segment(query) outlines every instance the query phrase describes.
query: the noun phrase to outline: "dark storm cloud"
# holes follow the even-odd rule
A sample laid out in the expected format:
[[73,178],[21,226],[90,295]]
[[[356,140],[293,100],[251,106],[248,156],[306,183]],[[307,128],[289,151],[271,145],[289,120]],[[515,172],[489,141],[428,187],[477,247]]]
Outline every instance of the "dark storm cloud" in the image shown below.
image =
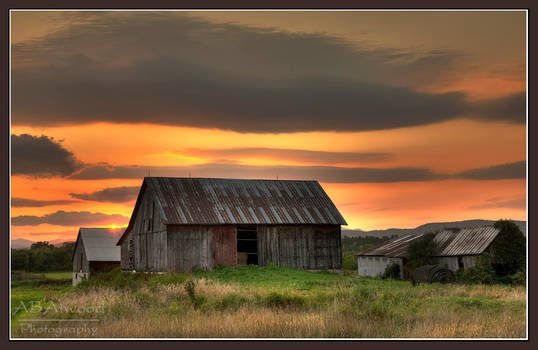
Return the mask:
[[489,180],[512,179],[522,179],[526,178],[526,161],[519,161],[515,162],[492,166],[484,168],[473,169],[459,173],[454,177],[473,180]]
[[25,134],[11,136],[11,167],[12,175],[24,175],[40,177],[66,176],[71,174],[82,167],[82,163],[76,159],[74,155],[53,139],[43,135],[39,137]]
[[517,93],[519,94],[514,94],[504,97],[496,99],[478,102],[474,106],[477,115],[482,119],[506,121],[510,121],[518,123],[525,123],[526,109],[526,97],[524,93]]
[[522,122],[522,94],[505,105],[501,99],[470,104],[463,93],[455,92],[440,94],[419,93],[401,84],[416,77],[436,76],[430,72],[446,71],[461,55],[453,52],[435,51],[417,53],[394,50],[357,49],[337,38],[316,34],[300,34],[258,29],[228,24],[214,24],[178,14],[170,15],[132,13],[128,15],[95,14],[93,19],[41,39],[14,45],[12,81],[13,123],[24,125],[49,125],[101,121],[128,123],[148,122],[169,125],[180,125],[233,130],[244,132],[282,132],[324,130],[346,131],[383,129],[428,124],[462,116]]
[[102,190],[89,193],[70,193],[71,197],[83,200],[90,201],[104,202],[121,203],[130,201],[136,199],[139,190],[139,186],[131,187],[124,186],[122,187],[106,188]]
[[314,179],[322,182],[333,183],[381,183],[415,181],[427,181],[453,179],[488,180],[515,179],[525,179],[525,161],[474,169],[455,174],[445,174],[437,173],[425,168],[410,167],[388,168],[345,167],[331,166],[256,166],[228,163],[211,163],[192,166],[164,167],[114,166],[102,164],[87,167],[68,178],[75,180],[90,180],[119,178],[128,179],[141,179],[146,176],[169,177],[214,177],[237,178],[296,179]]
[[14,217],[11,220],[11,224],[15,226],[36,226],[41,224],[45,224],[65,226],[94,226],[114,224],[120,225],[128,222],[129,218],[118,214],[114,214],[94,213],[85,211],[79,212],[67,212],[59,210],[60,211],[42,216],[23,215]]
[[14,207],[40,207],[56,205],[70,204],[76,201],[71,200],[37,200],[21,198],[12,197],[11,200],[11,206]]
[[289,149],[261,148],[242,148],[220,149],[202,149],[190,148],[181,153],[191,156],[206,157],[231,157],[229,158],[240,157],[270,158],[298,162],[307,162],[333,164],[344,163],[371,163],[380,162],[389,159],[391,155],[384,153],[337,152],[319,151]]
[[189,167],[139,167],[109,166],[101,165],[89,167],[69,178],[74,179],[87,180],[117,178],[142,178],[146,176],[183,177],[208,177],[243,178],[276,178],[277,176],[281,179],[315,179],[323,182],[338,183],[373,182],[426,181],[436,179],[437,175],[426,169],[420,168],[396,168],[386,169],[364,168],[349,168],[329,166],[255,166],[232,164],[205,164]]

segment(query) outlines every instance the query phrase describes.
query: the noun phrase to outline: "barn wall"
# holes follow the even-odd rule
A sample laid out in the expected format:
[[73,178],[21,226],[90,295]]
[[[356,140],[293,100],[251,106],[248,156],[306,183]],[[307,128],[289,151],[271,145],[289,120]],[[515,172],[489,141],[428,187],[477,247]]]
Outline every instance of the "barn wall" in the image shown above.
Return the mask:
[[295,268],[300,269],[341,269],[342,265],[341,250],[341,233],[339,225],[258,225],[258,261],[259,265],[264,266],[273,263],[278,266]]
[[213,239],[213,235],[217,227],[213,226],[191,225],[168,225],[167,248],[167,254],[168,260],[166,269],[169,271],[180,272],[187,272],[195,270],[208,270],[214,267],[215,248]]
[[357,256],[358,272],[359,276],[366,276],[375,277],[380,275],[384,273],[386,268],[391,265],[395,263],[400,266],[400,279],[403,275],[403,262],[401,258],[386,257],[370,256]]
[[122,242],[120,248],[121,246],[121,258],[120,262],[121,270],[124,271],[130,271],[134,269],[134,266],[131,265],[129,257],[129,241],[132,236],[130,233]]
[[[166,271],[167,265],[167,250],[166,246],[167,242],[166,226],[162,220],[163,214],[158,201],[154,197],[154,193],[146,187],[141,195],[140,204],[135,216],[131,232],[123,241],[121,245],[121,269],[128,270],[132,268],[137,271],[145,271],[162,272]],[[132,239],[132,249],[134,253],[132,265],[129,260],[129,240]]]
[[[448,257],[439,257],[437,262],[441,265],[445,265],[451,270],[455,272],[459,269],[458,261],[458,257],[456,256],[452,256]],[[463,264],[463,268],[466,269],[473,267],[476,265],[476,256],[472,255],[469,255],[465,256],[461,256],[461,257]]]
[[[88,272],[90,271],[88,262],[84,248],[83,242],[80,236],[78,237],[75,248],[73,260],[73,272],[79,273],[82,269],[82,272]],[[82,259],[82,266],[81,263],[81,257]]]

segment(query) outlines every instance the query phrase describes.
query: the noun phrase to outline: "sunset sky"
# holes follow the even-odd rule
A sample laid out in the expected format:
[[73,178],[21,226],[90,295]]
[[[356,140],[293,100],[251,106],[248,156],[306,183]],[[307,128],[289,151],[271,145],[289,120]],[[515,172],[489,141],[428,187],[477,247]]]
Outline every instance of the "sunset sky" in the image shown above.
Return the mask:
[[256,11],[175,11],[163,12],[117,11],[11,11],[11,153],[12,239],[46,240],[75,239],[79,227],[127,225],[143,176],[318,179],[348,223],[347,228],[364,230],[414,227],[429,222],[508,218],[526,221],[526,14],[522,11],[390,11]]

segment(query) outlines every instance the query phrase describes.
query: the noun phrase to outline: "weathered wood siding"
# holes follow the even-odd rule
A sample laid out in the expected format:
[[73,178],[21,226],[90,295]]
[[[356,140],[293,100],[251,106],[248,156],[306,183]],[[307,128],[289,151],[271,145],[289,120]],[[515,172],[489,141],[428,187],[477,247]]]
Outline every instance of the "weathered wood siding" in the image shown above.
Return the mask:
[[236,226],[232,225],[223,225],[219,226],[211,226],[211,231],[213,235],[214,266],[235,266],[237,263],[237,239]]
[[213,233],[216,228],[212,226],[192,225],[182,225],[174,226],[168,225],[167,253],[168,261],[167,270],[177,272],[187,272],[195,270],[208,270],[214,268],[214,261],[215,251],[213,239]]
[[82,272],[89,272],[90,270],[89,263],[87,259],[82,240],[79,235],[76,244],[73,259],[73,272],[80,272],[82,269]]
[[[141,195],[140,204],[135,216],[132,230],[129,234],[123,241],[121,245],[121,267],[125,270],[133,269],[139,271],[144,271],[163,272],[167,270],[167,251],[166,247],[167,241],[166,226],[163,222],[162,217],[163,217],[162,210],[157,200],[155,200],[153,191],[149,190],[146,187]],[[129,240],[132,239],[134,258],[131,266],[129,255]]]
[[340,225],[258,225],[258,261],[259,265],[264,266],[274,262],[277,266],[301,269],[341,269],[342,265],[341,248],[341,234]]
[[134,269],[134,266],[131,265],[129,257],[129,252],[128,248],[129,244],[129,241],[131,237],[132,237],[130,233],[129,235],[121,244],[121,259],[120,264],[122,272],[123,271],[130,271]]

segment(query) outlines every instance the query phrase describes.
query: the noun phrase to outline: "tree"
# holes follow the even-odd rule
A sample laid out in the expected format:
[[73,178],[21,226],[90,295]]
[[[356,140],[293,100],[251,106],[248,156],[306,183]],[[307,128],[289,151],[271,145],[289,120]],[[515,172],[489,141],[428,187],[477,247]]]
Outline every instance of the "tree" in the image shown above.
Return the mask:
[[417,267],[425,265],[432,265],[437,263],[436,254],[437,256],[437,246],[434,240],[435,234],[433,233],[426,233],[424,236],[418,239],[411,243],[408,249],[408,262],[406,265],[410,271]]
[[50,242],[46,241],[39,241],[41,242],[36,242],[31,245],[30,250],[32,250],[42,248],[54,248],[54,245],[48,243]]
[[499,220],[493,226],[499,230],[499,233],[493,242],[491,247],[492,251],[492,259],[491,264],[495,271],[497,276],[502,277],[514,274],[525,269],[526,257],[526,241],[525,237],[517,225],[509,220]]

